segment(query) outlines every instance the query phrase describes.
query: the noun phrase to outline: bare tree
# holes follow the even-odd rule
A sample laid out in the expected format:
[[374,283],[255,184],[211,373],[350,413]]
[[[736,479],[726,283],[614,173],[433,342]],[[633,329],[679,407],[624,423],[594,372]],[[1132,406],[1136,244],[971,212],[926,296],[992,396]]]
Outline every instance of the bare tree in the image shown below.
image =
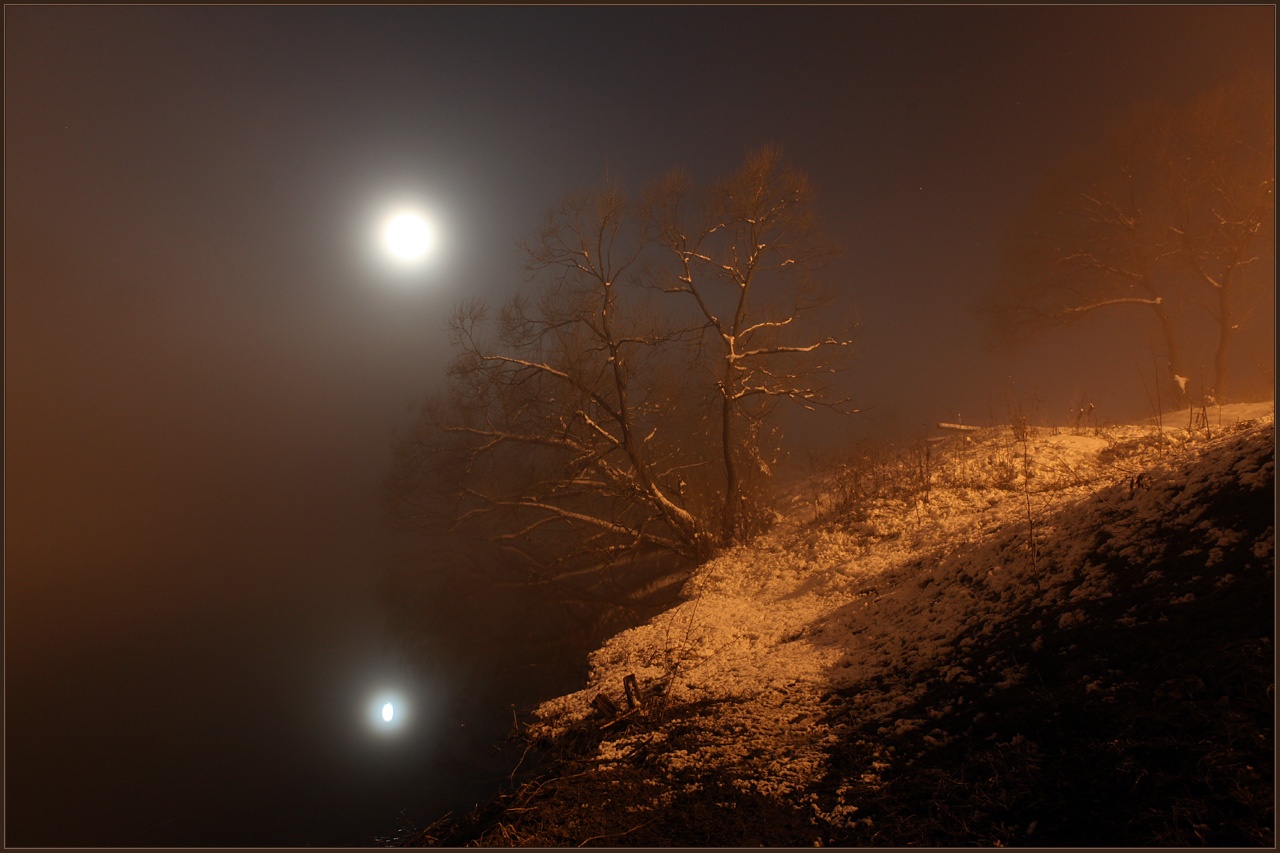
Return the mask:
[[1156,155],[1153,148],[1167,136],[1168,112],[1157,105],[1145,105],[1112,133],[1105,146],[1062,163],[1043,183],[1036,197],[1020,217],[1009,242],[1005,270],[989,307],[997,335],[1009,340],[1040,334],[1048,328],[1074,324],[1099,311],[1140,311],[1148,317],[1164,355],[1167,382],[1175,400],[1185,400],[1187,371],[1182,363],[1182,344],[1170,309],[1174,283],[1168,279],[1169,258],[1177,250],[1169,231],[1172,202],[1164,155]]
[[457,353],[449,380],[457,410],[470,417],[439,426],[466,458],[466,485],[458,491],[457,521],[503,509],[509,527],[496,540],[529,555],[534,534],[542,530],[566,532],[593,554],[648,544],[696,557],[705,549],[706,531],[670,487],[680,456],[661,419],[673,409],[675,391],[642,381],[680,333],[661,329],[655,313],[639,303],[625,279],[643,250],[619,190],[609,189],[595,196],[569,198],[549,217],[540,235],[525,245],[530,270],[542,285],[532,296],[516,296],[501,310],[492,339],[481,336],[487,314],[480,304],[463,305],[450,324]]
[[1247,299],[1261,279],[1248,280],[1265,252],[1274,253],[1274,85],[1260,80],[1245,80],[1211,91],[1191,103],[1175,127],[1170,168],[1176,205],[1170,229],[1175,238],[1179,258],[1191,269],[1200,288],[1200,302],[1215,325],[1215,338],[1212,394],[1220,401],[1227,400],[1230,341],[1242,324],[1252,317]]
[[1007,340],[1038,334],[1050,327],[1070,324],[1102,311],[1128,310],[1146,315],[1164,354],[1166,381],[1176,402],[1187,403],[1187,343],[1197,337],[1187,321],[1174,313],[1174,305],[1189,302],[1201,306],[1212,316],[1217,330],[1214,386],[1221,401],[1226,387],[1227,349],[1241,316],[1232,304],[1264,242],[1273,236],[1268,224],[1273,216],[1273,98],[1257,86],[1237,83],[1178,108],[1157,104],[1143,105],[1112,131],[1105,145],[1062,164],[1044,183],[1012,232],[1004,272],[987,306],[997,335]]
[[[811,190],[794,172],[780,170],[772,152],[705,197],[696,248],[678,256],[677,270],[669,267],[674,208],[670,181],[652,195],[665,203],[631,208],[617,188],[566,199],[549,215],[540,233],[525,244],[530,285],[494,314],[475,301],[459,307],[449,325],[456,353],[441,391],[425,405],[411,433],[399,439],[388,485],[393,507],[403,518],[447,520],[452,526],[482,529],[494,542],[561,572],[638,548],[659,548],[696,560],[748,534],[745,483],[764,479],[741,474],[744,465],[761,472],[772,401],[786,397],[808,407],[830,404],[818,379],[835,366],[817,356],[847,343],[827,336],[800,342],[809,301],[793,292],[789,313],[763,314],[765,278],[784,270],[796,285],[826,252],[811,242],[817,230],[806,210]],[[722,321],[707,276],[734,284],[731,318]],[[701,308],[696,312],[672,293],[691,294]]]
[[688,295],[696,305],[704,341],[712,354],[710,374],[719,400],[720,447],[725,489],[720,536],[727,542],[751,533],[754,521],[744,513],[751,480],[769,473],[761,442],[762,431],[777,402],[785,399],[811,410],[818,406],[853,412],[848,398],[832,398],[824,379],[838,370],[852,343],[847,335],[816,335],[809,314],[821,304],[809,278],[835,251],[816,225],[812,209],[814,190],[807,178],[784,164],[780,149],[767,148],[750,155],[741,171],[704,194],[695,194],[691,180],[679,170],[671,173],[650,195],[650,209],[658,230],[658,241],[676,260],[675,280],[663,289],[668,293]]

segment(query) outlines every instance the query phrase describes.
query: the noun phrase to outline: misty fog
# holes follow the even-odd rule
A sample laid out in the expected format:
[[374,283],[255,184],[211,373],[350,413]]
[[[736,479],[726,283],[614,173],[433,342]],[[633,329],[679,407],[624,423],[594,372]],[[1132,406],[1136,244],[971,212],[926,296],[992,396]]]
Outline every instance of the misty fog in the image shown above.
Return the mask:
[[[513,718],[544,698],[580,686],[589,650],[673,596],[674,563],[650,564],[584,588],[530,587],[523,569],[480,543],[430,540],[394,528],[381,505],[395,437],[411,427],[419,402],[439,384],[451,350],[442,324],[462,299],[505,300],[522,282],[519,246],[562,195],[614,177],[633,192],[680,164],[704,181],[730,173],[752,147],[776,141],[816,185],[818,214],[846,251],[821,274],[835,298],[828,310],[856,322],[853,366],[838,379],[862,413],[785,416],[790,477],[859,442],[911,443],[937,422],[1003,423],[1016,411],[1044,423],[1066,422],[1086,402],[1113,423],[1156,415],[1154,339],[1124,314],[1099,315],[1013,350],[993,347],[980,306],[1001,270],[1008,230],[1054,163],[1096,140],[1137,101],[1184,98],[1245,72],[1274,76],[1274,10],[1267,7],[1014,8],[869,7],[793,9],[22,7],[5,8],[5,524],[6,844],[355,844],[487,796],[518,759],[498,749]],[[439,257],[418,272],[392,274],[374,259],[369,235],[375,213],[400,197],[425,198],[446,222]],[[1274,257],[1254,268],[1263,296],[1232,346],[1236,399],[1269,399],[1274,392]],[[386,690],[403,693],[416,723],[391,737],[366,725],[366,706]],[[1208,366],[1212,340],[1188,339],[1187,364]]]

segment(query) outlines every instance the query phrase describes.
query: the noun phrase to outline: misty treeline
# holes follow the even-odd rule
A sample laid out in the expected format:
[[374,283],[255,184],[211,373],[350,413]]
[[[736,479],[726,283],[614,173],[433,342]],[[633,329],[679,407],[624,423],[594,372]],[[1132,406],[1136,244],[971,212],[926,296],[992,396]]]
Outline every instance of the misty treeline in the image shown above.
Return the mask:
[[1064,161],[1047,179],[1012,231],[1005,270],[987,305],[998,337],[1010,343],[1105,312],[1128,311],[1135,335],[1152,334],[1163,402],[1183,406],[1192,402],[1192,379],[1202,401],[1226,403],[1233,391],[1229,372],[1231,345],[1244,324],[1270,318],[1266,307],[1274,282],[1274,79],[1242,78],[1181,104],[1147,103],[1132,110],[1099,144]]
[[563,574],[636,549],[660,549],[697,561],[760,530],[770,522],[769,485],[782,439],[775,415],[782,403],[852,412],[850,401],[832,394],[827,383],[851,353],[849,331],[819,310],[825,302],[813,277],[837,251],[814,218],[814,187],[771,147],[752,154],[734,176],[704,188],[676,169],[632,200],[616,185],[566,198],[548,214],[540,231],[522,245],[526,263],[526,286],[496,310],[477,300],[460,305],[448,323],[455,354],[439,389],[424,403],[412,429],[397,438],[387,493],[396,516],[412,524],[447,525],[490,540],[529,559],[537,571]]

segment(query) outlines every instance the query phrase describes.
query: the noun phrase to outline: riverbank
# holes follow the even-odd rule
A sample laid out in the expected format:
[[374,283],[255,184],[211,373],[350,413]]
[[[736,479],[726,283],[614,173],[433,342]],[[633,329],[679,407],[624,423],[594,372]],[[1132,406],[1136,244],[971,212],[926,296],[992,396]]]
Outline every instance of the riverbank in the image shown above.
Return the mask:
[[582,844],[671,845],[1273,845],[1274,593],[1274,410],[1222,409],[1217,420],[1087,429],[1000,427],[966,432],[891,459],[855,458],[792,495],[775,530],[700,567],[684,586],[683,602],[612,638],[591,656],[588,687],[545,703],[517,731],[528,752],[508,791],[471,813],[404,834],[396,844],[561,846]]

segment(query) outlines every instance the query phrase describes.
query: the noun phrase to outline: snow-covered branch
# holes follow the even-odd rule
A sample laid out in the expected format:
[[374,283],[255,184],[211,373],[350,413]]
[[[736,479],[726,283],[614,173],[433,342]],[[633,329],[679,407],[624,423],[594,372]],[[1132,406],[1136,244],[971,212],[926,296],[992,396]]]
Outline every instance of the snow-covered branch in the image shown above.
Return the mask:
[[1121,297],[1112,299],[1102,300],[1087,304],[1071,306],[1060,309],[1059,314],[1063,316],[1085,313],[1104,307],[1122,304],[1135,304],[1155,306],[1163,304],[1163,299],[1159,297],[1150,298],[1138,297]]

